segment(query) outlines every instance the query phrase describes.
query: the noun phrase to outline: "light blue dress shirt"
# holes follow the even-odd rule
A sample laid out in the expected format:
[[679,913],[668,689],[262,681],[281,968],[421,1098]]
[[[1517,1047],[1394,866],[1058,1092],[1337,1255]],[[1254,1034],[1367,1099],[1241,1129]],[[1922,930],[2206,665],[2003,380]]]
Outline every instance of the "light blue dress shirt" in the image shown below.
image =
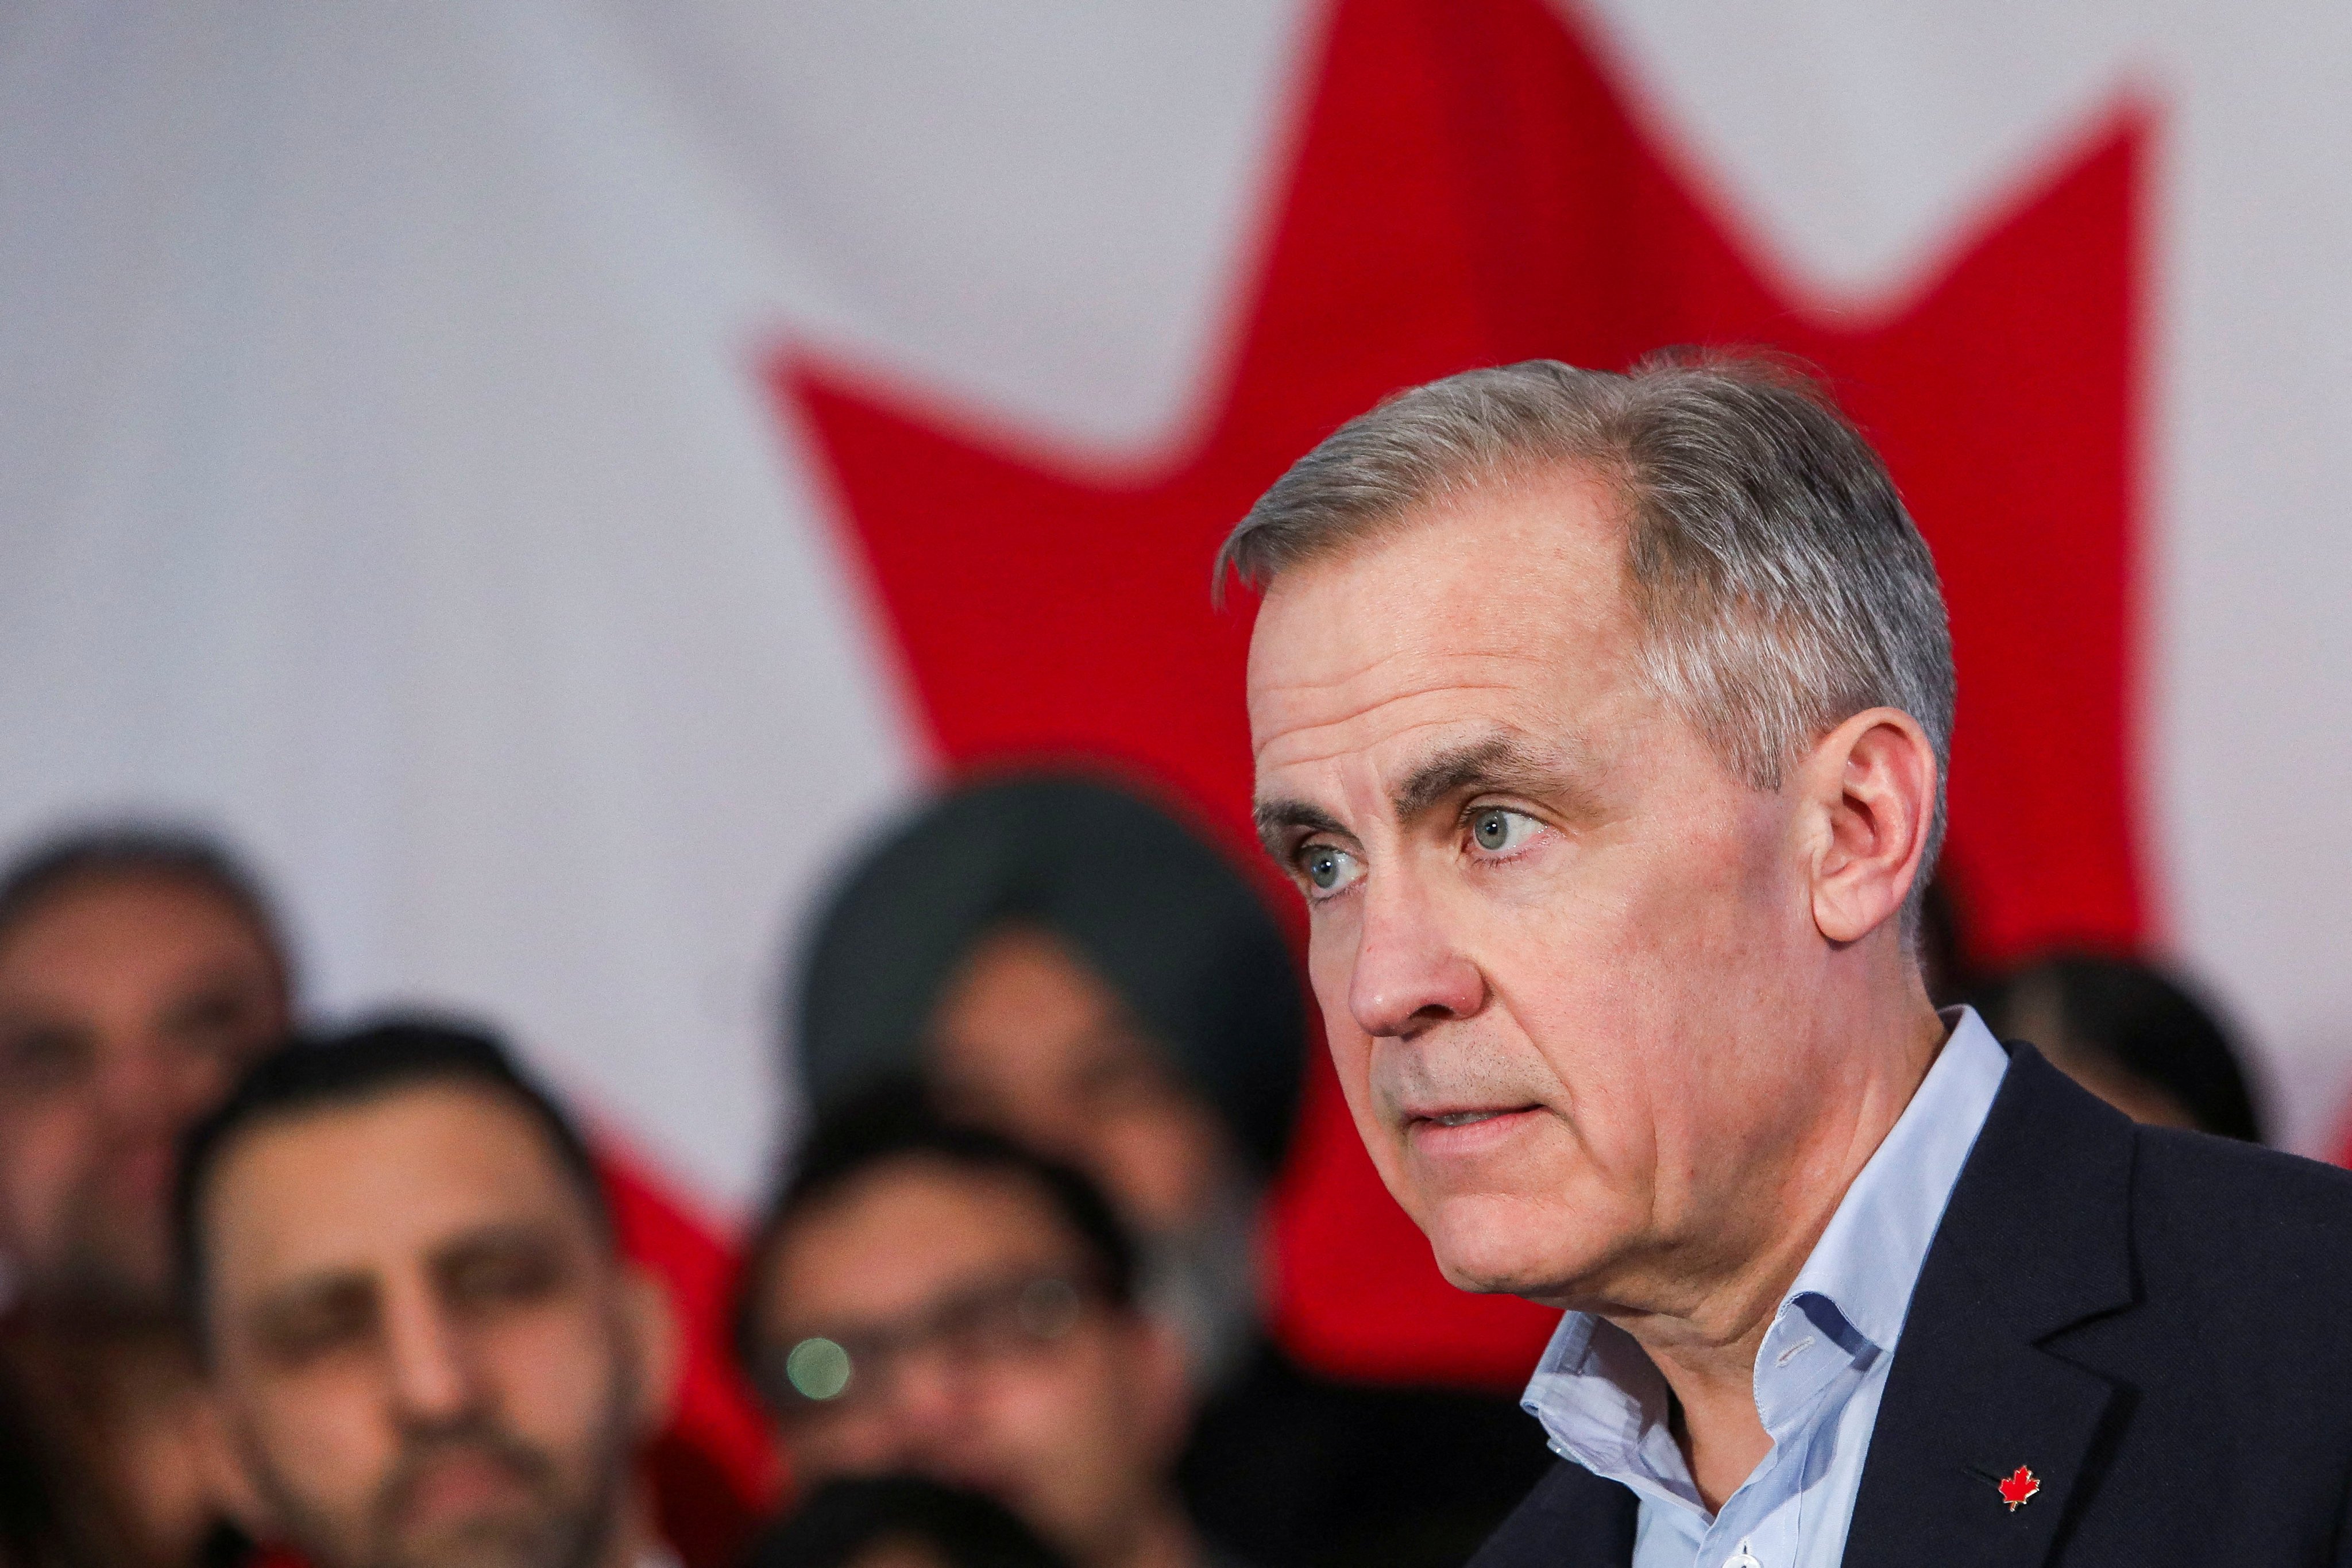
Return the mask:
[[1707,1514],[1668,1425],[1669,1390],[1654,1366],[1626,1332],[1588,1313],[1566,1314],[1522,1400],[1545,1427],[1556,1453],[1634,1491],[1640,1500],[1633,1568],[1835,1568],[1842,1557],[1867,1448],[1912,1291],[1953,1186],[2009,1066],[2006,1053],[1971,1008],[1948,1011],[1948,1037],[1905,1112],[1853,1181],[1765,1332],[1753,1373],[1757,1408],[1773,1447],[1717,1515]]

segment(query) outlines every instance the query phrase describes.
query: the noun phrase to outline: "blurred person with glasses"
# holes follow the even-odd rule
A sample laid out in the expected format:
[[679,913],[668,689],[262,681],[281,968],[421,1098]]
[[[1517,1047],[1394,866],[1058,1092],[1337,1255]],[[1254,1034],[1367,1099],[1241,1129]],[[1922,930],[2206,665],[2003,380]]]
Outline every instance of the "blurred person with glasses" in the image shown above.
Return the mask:
[[1171,1475],[1184,1436],[1189,1405],[1181,1349],[1171,1329],[1137,1308],[1135,1250],[1106,1200],[1086,1178],[991,1133],[935,1120],[910,1091],[887,1087],[819,1123],[748,1247],[737,1332],[745,1364],[775,1415],[778,1438],[803,1485],[908,1472],[994,1497],[1082,1568],[1192,1568],[1213,1561],[1181,1505]]

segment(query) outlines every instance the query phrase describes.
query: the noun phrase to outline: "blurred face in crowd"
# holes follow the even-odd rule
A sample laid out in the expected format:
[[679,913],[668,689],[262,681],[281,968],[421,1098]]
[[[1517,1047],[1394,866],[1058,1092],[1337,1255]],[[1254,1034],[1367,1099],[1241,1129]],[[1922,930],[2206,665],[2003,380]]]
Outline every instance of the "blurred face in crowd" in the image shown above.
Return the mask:
[[1164,1505],[1166,1479],[1186,1416],[1181,1363],[1164,1331],[1101,1298],[1087,1253],[1043,1194],[1018,1174],[965,1168],[913,1154],[873,1168],[802,1212],[779,1239],[758,1303],[758,1331],[793,1472],[809,1485],[843,1476],[907,1470],[992,1494],[1082,1563],[1120,1563]]
[[1894,922],[1908,877],[1901,789],[1932,799],[1932,753],[1910,720],[1884,709],[1855,716],[1792,764],[1775,793],[1748,787],[1637,675],[1638,626],[1623,584],[1624,529],[1605,489],[1572,471],[1479,490],[1341,554],[1290,567],[1265,594],[1250,652],[1249,697],[1263,835],[1309,901],[1311,974],[1352,1116],[1385,1182],[1431,1237],[1439,1264],[1456,1284],[1580,1306],[1687,1311],[1699,1298],[1676,1293],[1771,1245],[1790,1194],[1850,1159],[1875,1069],[1855,1059],[1841,967],[1861,965],[1906,997],[1917,992]]
[[204,1203],[205,1325],[215,1401],[225,1438],[224,1489],[261,1537],[287,1540],[320,1568],[621,1568],[645,1545],[629,1476],[635,1447],[663,1418],[671,1372],[668,1323],[657,1289],[618,1262],[581,1193],[529,1114],[491,1089],[443,1081],[260,1122],[225,1151]]
[[137,1303],[161,1302],[166,1293],[166,1205],[176,1140],[220,1099],[243,1068],[284,1034],[289,1021],[281,968],[264,934],[227,899],[190,880],[163,875],[102,875],[62,886],[0,934],[0,1249],[36,1289]]
[[1178,1234],[1197,1226],[1236,1175],[1236,1163],[1214,1111],[1177,1077],[1164,1052],[1129,1015],[1118,994],[1063,940],[1033,926],[1004,926],[978,942],[946,988],[932,1021],[929,1071],[945,1110],[1075,1165],[1101,1184],[1134,1226],[1150,1235]]

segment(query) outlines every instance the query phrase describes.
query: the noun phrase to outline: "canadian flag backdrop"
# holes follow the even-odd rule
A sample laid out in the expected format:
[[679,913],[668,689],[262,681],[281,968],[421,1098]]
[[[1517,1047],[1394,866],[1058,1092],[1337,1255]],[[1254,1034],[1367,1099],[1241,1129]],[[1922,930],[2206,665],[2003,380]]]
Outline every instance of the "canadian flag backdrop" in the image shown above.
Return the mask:
[[[724,1237],[792,1131],[786,963],[814,892],[867,832],[930,784],[1013,757],[1087,755],[1189,798],[1246,854],[1245,606],[1212,612],[1206,569],[1222,532],[1293,457],[1388,391],[1460,368],[1542,355],[1613,368],[1666,343],[1768,344],[1810,359],[1882,445],[1945,574],[1961,678],[1948,866],[1988,957],[2076,941],[2166,954],[2202,978],[2243,1025],[2284,1139],[2326,1151],[2352,1064],[2352,13],[2325,5],[1639,0],[1088,0],[317,6],[283,0],[25,0],[0,14],[0,832],[134,809],[217,825],[283,888],[317,1010],[425,999],[502,1020],[604,1130],[634,1232],[706,1310],[725,1292]],[[1449,1291],[1369,1171],[1319,1062],[1277,1208],[1274,1310],[1294,1350],[1337,1372],[1512,1384],[1530,1363],[1546,1314]],[[713,1386],[682,1417],[739,1480],[756,1476],[751,1418]]]

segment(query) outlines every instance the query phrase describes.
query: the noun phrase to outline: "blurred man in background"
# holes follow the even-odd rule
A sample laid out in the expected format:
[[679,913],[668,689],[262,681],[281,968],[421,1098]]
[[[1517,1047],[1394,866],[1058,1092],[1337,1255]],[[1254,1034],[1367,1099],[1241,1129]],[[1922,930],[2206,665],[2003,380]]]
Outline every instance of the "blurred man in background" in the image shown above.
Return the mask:
[[181,1282],[207,1370],[214,1484],[257,1539],[289,1544],[317,1568],[649,1568],[669,1561],[634,1466],[667,1412],[677,1361],[667,1303],[656,1281],[619,1258],[603,1188],[581,1138],[561,1109],[488,1037],[432,1024],[387,1024],[268,1058],[190,1137],[174,1207]]
[[995,1496],[1083,1568],[1198,1568],[1205,1557],[1171,1481],[1190,1414],[1181,1350],[1171,1329],[1137,1310],[1134,1250],[1107,1202],[1086,1178],[991,1134],[937,1121],[905,1096],[882,1093],[820,1122],[747,1253],[740,1330],[743,1358],[773,1410],[803,1484],[908,1471]]
[[799,971],[798,1063],[810,1103],[822,1115],[886,1081],[913,1078],[939,1107],[1075,1165],[1100,1184],[1140,1242],[1139,1300],[1180,1332],[1202,1410],[1179,1475],[1192,1514],[1219,1544],[1264,1563],[1313,1561],[1342,1542],[1377,1542],[1384,1563],[1457,1563],[1540,1472],[1547,1459],[1539,1436],[1507,1400],[1448,1391],[1345,1385],[1302,1372],[1262,1335],[1255,1268],[1265,1186],[1281,1163],[1311,1042],[1291,955],[1264,901],[1219,851],[1167,813],[1123,789],[1089,778],[1040,773],[959,788],[887,831],[838,884]]
[[1985,985],[1975,1003],[1989,1026],[2000,1037],[2030,1039],[2053,1064],[2104,1100],[2143,1123],[2191,1128],[2248,1142],[2262,1142],[2262,1128],[2240,1052],[2218,1014],[2165,972],[2141,961],[2085,952],[2058,952],[2036,960]]
[[37,849],[0,877],[0,1249],[15,1289],[23,1298],[147,1314],[169,1300],[165,1208],[176,1139],[215,1103],[244,1068],[285,1034],[290,1020],[290,969],[275,920],[255,880],[218,847],[196,838],[134,830],[79,835]]
[[0,876],[0,1377],[45,1465],[54,1528],[87,1559],[171,1568],[188,1562],[211,1528],[187,1422],[195,1374],[170,1300],[166,1203],[176,1141],[289,1026],[291,966],[272,910],[251,875],[221,847],[199,837],[143,828],[80,832],[35,848]]

